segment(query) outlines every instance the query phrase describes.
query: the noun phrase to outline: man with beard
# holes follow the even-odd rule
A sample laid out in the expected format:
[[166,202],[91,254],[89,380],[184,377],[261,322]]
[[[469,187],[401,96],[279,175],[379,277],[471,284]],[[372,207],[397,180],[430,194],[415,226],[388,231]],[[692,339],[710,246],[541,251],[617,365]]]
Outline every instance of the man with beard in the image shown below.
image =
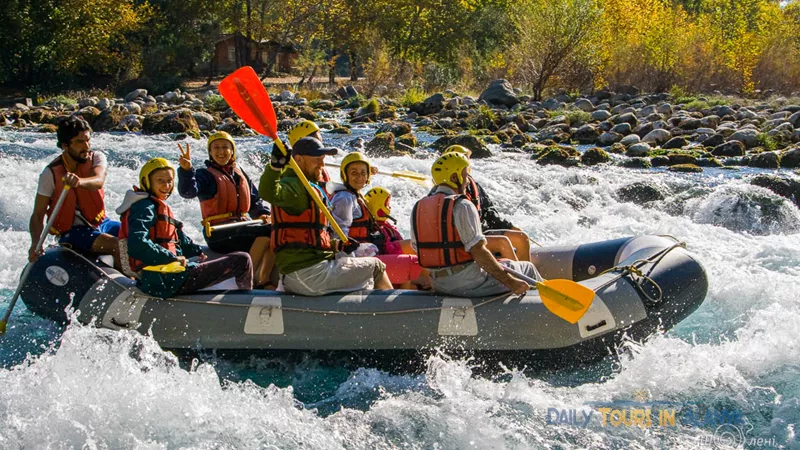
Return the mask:
[[59,237],[59,244],[80,251],[113,255],[115,267],[119,267],[119,253],[117,236],[121,224],[106,217],[103,186],[106,178],[106,158],[103,153],[91,150],[90,142],[92,129],[86,121],[78,116],[72,116],[59,123],[57,132],[58,146],[63,152],[45,168],[39,178],[33,213],[30,219],[29,228],[32,242],[29,252],[29,262],[35,262],[43,252],[42,247],[36,248],[38,239],[42,232],[45,216],[49,218],[65,185],[70,187],[65,200],[49,232]]
[[298,295],[317,296],[335,292],[349,292],[364,289],[392,289],[384,264],[379,259],[372,257],[356,258],[336,254],[340,252],[351,253],[359,246],[358,242],[351,240],[344,242],[332,238],[326,217],[313,200],[293,168],[286,168],[290,155],[294,156],[297,165],[308,180],[314,192],[329,208],[330,203],[320,184],[326,155],[335,155],[339,149],[325,147],[317,138],[305,137],[297,141],[292,149],[287,146],[288,155],[284,155],[277,147],[273,148],[271,160],[260,180],[259,194],[272,205],[272,232],[271,245],[276,254],[275,264],[281,274],[284,287],[287,291]]

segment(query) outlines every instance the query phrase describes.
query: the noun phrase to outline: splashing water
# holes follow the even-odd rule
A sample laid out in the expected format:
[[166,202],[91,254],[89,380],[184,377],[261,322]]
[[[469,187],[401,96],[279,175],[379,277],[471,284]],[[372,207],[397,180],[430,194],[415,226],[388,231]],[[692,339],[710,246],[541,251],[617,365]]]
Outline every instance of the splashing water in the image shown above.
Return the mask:
[[[557,370],[526,374],[511,368],[491,379],[477,374],[473,360],[453,360],[443,353],[429,357],[424,375],[391,374],[367,367],[349,369],[322,361],[254,358],[232,362],[210,355],[195,363],[179,360],[150,337],[71,324],[64,330],[29,313],[20,302],[0,343],[0,448],[421,448],[721,448],[800,447],[800,357],[800,305],[795,294],[800,280],[800,213],[788,200],[746,182],[753,169],[737,172],[710,169],[699,176],[611,167],[570,169],[538,166],[524,154],[506,154],[474,162],[473,174],[507,218],[544,245],[592,242],[636,234],[669,234],[684,240],[709,273],[709,293],[703,306],[669,332],[641,344],[630,343],[623,357],[571,372]],[[0,169],[5,195],[0,198],[0,305],[4,311],[26,260],[30,239],[27,228],[39,172],[58,153],[53,135],[0,130]],[[160,155],[177,163],[177,145],[166,137],[100,133],[91,142],[110,157],[105,199],[109,212],[119,204],[145,160]],[[403,235],[409,232],[407,218],[415,201],[426,193],[426,188],[395,178],[376,176],[372,181],[393,193],[393,214]],[[614,424],[614,415],[603,416],[597,404],[624,412],[647,408],[674,412],[681,423],[649,426]],[[259,178],[270,144],[258,138],[236,139],[242,167],[253,179]],[[620,201],[617,190],[636,181],[662,188],[666,198],[642,206]],[[191,237],[202,241],[198,203],[174,196],[169,201]],[[428,172],[432,157],[374,159],[381,169]],[[370,135],[374,130],[360,128],[345,140],[327,135],[326,140],[343,147],[347,140]],[[190,141],[196,166],[205,158],[204,141]],[[738,419],[725,424],[707,412],[728,412]]]

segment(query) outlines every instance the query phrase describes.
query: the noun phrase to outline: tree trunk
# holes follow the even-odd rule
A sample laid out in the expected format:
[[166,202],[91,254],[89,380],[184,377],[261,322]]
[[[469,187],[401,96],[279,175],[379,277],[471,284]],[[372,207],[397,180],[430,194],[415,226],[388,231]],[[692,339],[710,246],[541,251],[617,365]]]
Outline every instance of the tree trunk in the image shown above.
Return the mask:
[[349,56],[350,56],[350,62],[349,60],[350,68],[350,81],[357,81],[358,79],[358,71],[357,56],[355,52],[351,52]]

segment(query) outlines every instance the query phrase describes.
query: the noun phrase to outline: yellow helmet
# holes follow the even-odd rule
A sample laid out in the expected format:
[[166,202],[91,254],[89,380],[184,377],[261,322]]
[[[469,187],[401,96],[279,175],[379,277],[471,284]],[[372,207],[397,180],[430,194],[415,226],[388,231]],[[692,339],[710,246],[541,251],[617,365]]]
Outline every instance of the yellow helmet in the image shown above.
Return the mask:
[[461,145],[452,145],[448,147],[442,152],[442,155],[455,152],[455,153],[459,153],[462,154],[468,158],[470,158],[472,153],[473,152],[469,149]]
[[231,135],[224,131],[217,131],[209,137],[207,145],[208,152],[210,157],[211,148],[211,144],[215,141],[220,140],[226,140],[230,142],[232,147],[232,156],[231,160],[232,162],[236,160],[236,146],[234,141]]
[[390,217],[391,211],[391,207],[389,204],[391,198],[391,194],[388,190],[381,187],[374,187],[368,191],[364,197],[368,210],[374,219],[380,221],[384,221]]
[[[145,191],[149,191],[151,187],[149,177],[151,173],[157,170],[167,168],[172,170],[174,175],[175,169],[167,159],[159,157],[151,159],[144,164],[139,173],[139,187]],[[174,191],[174,184],[173,189]]]
[[369,161],[363,153],[357,152],[352,152],[345,156],[342,161],[340,167],[340,176],[343,183],[347,183],[347,176],[346,174],[347,166],[355,162],[361,162],[367,164],[367,183],[369,183],[371,177],[371,173],[372,167]]
[[441,156],[433,163],[431,171],[433,180],[436,185],[443,184],[455,189],[459,188],[451,180],[451,174],[458,174],[459,184],[463,184],[465,180],[462,176],[463,169],[467,168],[469,174],[470,163],[466,156],[458,152],[450,152]]
[[320,129],[315,122],[308,120],[304,120],[291,128],[288,133],[288,138],[290,146],[294,146],[296,142],[300,139],[311,135],[312,134],[320,131]]

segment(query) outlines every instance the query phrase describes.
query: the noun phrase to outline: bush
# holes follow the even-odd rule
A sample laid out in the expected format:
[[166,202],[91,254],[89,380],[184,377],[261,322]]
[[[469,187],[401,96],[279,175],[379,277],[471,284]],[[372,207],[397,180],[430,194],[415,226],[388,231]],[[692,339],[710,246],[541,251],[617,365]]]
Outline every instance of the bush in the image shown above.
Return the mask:
[[686,106],[683,107],[688,110],[695,110],[697,111],[707,109],[709,108],[709,103],[705,101],[699,100],[694,100],[684,105]]
[[205,97],[204,102],[207,108],[212,111],[221,111],[227,109],[228,107],[227,103],[224,98],[220,95],[212,94]]
[[492,129],[494,126],[497,119],[497,114],[491,108],[484,104],[480,104],[476,112],[470,114],[469,121],[470,127],[476,129]]
[[419,103],[425,100],[427,95],[423,90],[415,87],[412,87],[404,91],[399,100],[400,104],[405,107],[409,107],[417,103]]
[[765,133],[760,133],[756,136],[759,146],[763,147],[765,151],[775,151],[779,145],[774,138],[770,136]]
[[49,102],[57,103],[61,105],[72,106],[77,104],[77,100],[74,99],[65,95],[59,95],[52,97],[46,99],[46,100],[38,102],[40,104],[44,103]]
[[547,113],[550,118],[556,117],[562,115],[566,116],[569,125],[575,127],[579,126],[583,124],[591,121],[591,113],[576,109],[559,109],[561,110],[549,111]]

